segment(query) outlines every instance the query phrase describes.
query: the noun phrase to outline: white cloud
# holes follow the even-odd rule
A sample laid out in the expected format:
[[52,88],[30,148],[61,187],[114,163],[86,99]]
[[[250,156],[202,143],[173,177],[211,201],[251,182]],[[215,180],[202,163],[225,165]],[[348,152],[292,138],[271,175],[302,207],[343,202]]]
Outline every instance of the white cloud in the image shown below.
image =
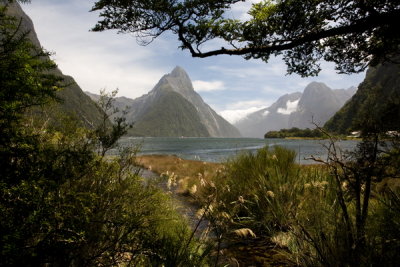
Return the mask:
[[238,101],[227,105],[227,109],[234,110],[245,109],[256,108],[261,109],[265,107],[268,103],[265,102],[267,101],[259,100],[247,100],[245,101]]
[[263,117],[267,116],[270,112],[267,110],[263,112],[262,116],[265,116]]
[[237,122],[251,113],[255,112],[261,109],[263,109],[259,107],[253,107],[246,109],[230,110],[226,110],[219,112],[222,117],[223,117],[229,122],[233,124]]
[[280,108],[276,111],[279,113],[283,114],[288,115],[296,111],[297,109],[298,104],[300,99],[293,101],[288,100],[288,102],[286,104],[286,109]]
[[261,61],[253,61],[245,62],[248,64],[234,65],[212,65],[208,67],[209,70],[219,72],[228,75],[236,77],[250,79],[248,78],[255,79],[261,79],[265,81],[273,77],[284,77],[286,73],[286,67],[280,58],[271,58],[268,63]]
[[223,81],[209,81],[195,80],[194,82],[193,80],[193,85],[194,89],[198,92],[204,92],[217,91],[224,90],[226,89]]
[[250,0],[246,1],[242,1],[238,2],[232,6],[231,10],[229,11],[232,18],[237,19],[239,19],[243,21],[247,20],[251,18],[248,12],[250,9],[252,4],[257,3],[263,1],[261,0]]
[[209,67],[209,70],[214,71],[228,75],[241,78],[257,78],[264,77],[264,79],[266,75],[270,74],[266,66],[259,66],[255,65],[254,67],[236,67],[234,68],[226,66],[214,65]]
[[263,92],[274,95],[278,95],[280,96],[284,94],[284,90],[280,89],[277,89],[271,86],[267,85],[268,86],[264,86],[262,89]]
[[97,14],[87,12],[90,8],[89,4],[82,5],[81,1],[56,2],[46,1],[39,4],[34,0],[31,4],[22,6],[34,23],[36,31],[43,47],[50,51],[55,51],[54,59],[64,74],[72,76],[83,90],[97,93],[104,88],[109,91],[119,88],[119,95],[135,98],[148,92],[168,70],[169,66],[163,68],[162,64],[155,65],[145,64],[160,57],[160,53],[165,54],[172,53],[173,49],[163,43],[158,50],[137,45],[136,39],[129,35],[118,35],[113,31],[98,33],[88,31],[94,25],[97,19]]
[[266,107],[266,101],[258,100],[249,100],[245,101],[239,101],[226,105],[226,108],[218,113],[228,121],[233,124],[237,122],[251,113],[255,112],[262,109]]

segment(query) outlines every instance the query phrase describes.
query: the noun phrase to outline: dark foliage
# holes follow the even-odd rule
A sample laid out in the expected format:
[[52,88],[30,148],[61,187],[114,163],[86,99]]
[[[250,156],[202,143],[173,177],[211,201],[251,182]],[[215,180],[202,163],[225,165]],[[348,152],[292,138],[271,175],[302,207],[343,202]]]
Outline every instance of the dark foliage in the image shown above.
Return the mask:
[[[29,117],[28,111],[37,110],[51,102],[57,101],[55,93],[60,90],[60,78],[51,74],[55,66],[46,53],[32,44],[25,33],[19,31],[18,20],[7,15],[5,6],[0,6],[0,13],[0,210],[0,266],[122,266],[148,266],[160,263],[167,263],[171,266],[202,266],[205,260],[202,246],[197,245],[195,239],[189,239],[191,232],[183,220],[176,214],[168,197],[150,182],[144,182],[138,174],[138,169],[135,164],[136,147],[122,149],[117,157],[105,157],[106,151],[115,147],[118,140],[128,127],[123,119],[117,120],[115,125],[108,124],[108,115],[104,112],[103,123],[93,130],[82,128],[80,122],[68,116],[60,117],[57,124],[47,124],[48,118]],[[106,96],[102,108],[109,108],[110,98]]]
[[[373,132],[374,133],[400,130],[400,98],[400,65],[395,63],[385,63],[368,70],[365,80],[360,84],[357,92],[348,103],[323,126],[328,130],[335,133],[348,134],[352,131],[361,131],[365,133]],[[399,60],[398,55],[395,60]]]
[[325,138],[327,137],[324,133],[317,129],[308,129],[310,128],[305,129],[301,129],[294,127],[290,129],[282,129],[279,131],[273,131],[267,132],[264,136],[264,138],[288,138],[292,137],[309,138]]
[[[131,1],[119,0],[115,1],[97,0],[92,11],[100,11],[100,20],[93,30],[98,31],[113,29],[136,34],[145,45],[165,32],[170,31],[179,37],[182,49],[188,49],[194,57],[206,57],[218,55],[240,55],[247,59],[259,58],[267,62],[271,56],[282,55],[288,69],[288,73],[297,73],[303,76],[316,75],[321,70],[319,60],[335,62],[338,72],[351,73],[363,71],[369,63],[376,64],[390,59],[397,52],[400,35],[397,27],[400,8],[399,2],[395,0],[374,0],[352,1],[347,0],[319,1],[293,1],[289,0],[279,1],[265,1],[253,5],[249,12],[251,19],[244,21],[226,18],[231,7],[240,0],[201,1],[197,0],[176,1],[172,0],[139,0]],[[226,42],[223,47],[204,52],[202,45],[214,39],[220,39]]]

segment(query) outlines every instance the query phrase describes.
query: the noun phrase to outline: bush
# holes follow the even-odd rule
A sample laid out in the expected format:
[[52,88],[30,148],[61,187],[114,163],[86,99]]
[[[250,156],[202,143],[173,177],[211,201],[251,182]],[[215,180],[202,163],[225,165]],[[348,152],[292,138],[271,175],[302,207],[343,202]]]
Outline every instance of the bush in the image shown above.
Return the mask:
[[144,265],[163,262],[168,262],[178,267],[184,263],[198,264],[206,260],[196,251],[195,240],[189,240],[191,232],[187,224],[176,212],[169,197],[150,182],[144,182],[138,175],[135,165],[135,148],[123,152],[120,157],[106,158],[92,152],[95,145],[91,136],[92,132],[80,128],[73,130],[67,130],[63,133],[49,130],[41,135],[35,147],[29,154],[29,166],[25,154],[19,157],[18,162],[24,165],[24,179],[11,183],[1,183],[2,200],[0,208],[5,217],[1,223],[1,251],[4,265],[13,266],[35,266],[45,264],[75,266],[112,266],[126,263]]
[[288,228],[288,218],[287,214],[292,208],[296,207],[296,191],[299,190],[298,167],[295,163],[295,152],[279,147],[270,148],[266,147],[257,151],[257,154],[247,153],[242,154],[227,162],[225,172],[214,180],[214,189],[210,187],[208,193],[215,193],[215,200],[212,208],[220,213],[224,213],[226,217],[230,218],[226,223],[230,224],[233,230],[239,228],[248,227],[258,234],[269,235],[276,231]]
[[[118,138],[124,134],[128,126],[123,119],[117,119],[113,125],[108,122],[108,113],[104,113],[103,123],[92,131],[78,127],[78,122],[71,118],[59,120],[52,128],[46,124],[46,118],[29,117],[28,112],[56,101],[55,93],[60,90],[60,79],[51,74],[56,65],[48,59],[48,54],[31,44],[26,33],[21,33],[15,18],[7,16],[6,6],[0,4],[0,167],[1,171],[0,184],[0,250],[0,266],[142,266],[165,264],[172,266],[205,265],[207,250],[193,236],[185,220],[176,213],[170,199],[149,181],[144,181],[139,177],[135,162],[136,148],[129,148],[121,152],[120,156],[112,158],[105,156],[107,151],[116,146]],[[103,102],[107,108],[111,100],[107,98]]]
[[[203,211],[214,227],[219,239],[237,237],[248,239],[256,236],[267,241],[272,241],[279,247],[286,249],[286,256],[293,262],[302,266],[367,266],[383,264],[387,266],[395,266],[399,259],[398,252],[400,241],[399,222],[400,200],[399,193],[391,190],[384,193],[371,189],[377,181],[388,175],[392,177],[399,172],[398,166],[385,164],[391,162],[387,153],[373,157],[370,153],[375,146],[365,141],[359,145],[359,150],[342,158],[330,153],[330,160],[327,164],[304,166],[295,164],[295,153],[279,147],[261,149],[255,154],[247,153],[239,155],[228,162],[225,171],[208,184],[208,202],[204,201]],[[398,150],[391,149],[395,156]],[[396,157],[389,157],[396,162]]]

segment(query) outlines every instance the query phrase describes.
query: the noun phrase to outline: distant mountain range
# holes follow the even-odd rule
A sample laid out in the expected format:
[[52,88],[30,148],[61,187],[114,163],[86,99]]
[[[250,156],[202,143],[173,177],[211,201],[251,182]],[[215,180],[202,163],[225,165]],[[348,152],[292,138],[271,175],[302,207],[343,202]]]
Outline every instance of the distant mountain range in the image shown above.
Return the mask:
[[[58,68],[53,71],[53,74],[60,76],[64,79],[63,83],[67,85],[63,90],[58,93],[58,97],[61,99],[61,103],[57,104],[54,109],[49,113],[48,113],[50,121],[58,121],[60,118],[56,116],[68,114],[76,117],[84,126],[92,128],[99,124],[102,119],[102,112],[98,107],[82,90],[72,77],[64,75]],[[33,22],[26,14],[21,7],[16,1],[12,1],[9,5],[8,10],[8,14],[17,18],[17,19],[21,19],[20,30],[22,32],[29,32],[28,36],[31,42],[36,46],[41,48],[41,45],[34,28]]]
[[[123,97],[117,97],[115,100],[115,106],[121,109],[128,107],[127,114],[117,114],[117,116],[124,116],[129,123],[133,123],[133,128],[129,130],[128,134],[134,136],[159,136],[172,137],[176,136],[195,137],[239,137],[240,134],[238,130],[219,115],[208,105],[203,100],[199,94],[194,91],[192,83],[187,73],[180,67],[176,67],[170,74],[164,75],[151,91],[147,94],[135,99],[131,99]],[[94,100],[98,99],[98,95],[87,93]]]
[[303,93],[298,92],[290,94],[286,94],[281,97],[273,104],[269,107],[250,114],[245,117],[234,124],[239,130],[243,136],[250,137],[263,137],[266,132],[275,130],[286,129],[296,127],[301,129],[310,128],[315,128],[314,123],[321,126],[335,114],[355,93],[357,89],[354,86],[347,89],[340,89],[334,90],[325,85],[324,83],[312,82],[305,88]]

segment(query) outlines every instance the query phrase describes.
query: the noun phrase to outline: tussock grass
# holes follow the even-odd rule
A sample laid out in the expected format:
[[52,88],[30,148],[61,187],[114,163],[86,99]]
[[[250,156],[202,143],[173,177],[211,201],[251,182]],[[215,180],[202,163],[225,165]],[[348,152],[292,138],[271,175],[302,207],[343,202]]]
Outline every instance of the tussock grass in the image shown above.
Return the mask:
[[[174,156],[140,156],[137,161],[143,166],[167,178],[178,188],[178,192],[191,196],[191,200],[195,199],[199,207],[198,215],[207,219],[216,236],[216,250],[221,252],[221,262],[237,262],[242,264],[251,263],[257,266],[270,265],[280,262],[280,266],[340,266],[349,262],[349,257],[353,253],[348,231],[344,226],[343,211],[338,200],[339,184],[344,196],[345,203],[351,220],[355,222],[356,210],[351,185],[345,182],[338,184],[330,166],[320,164],[310,165],[300,165],[295,163],[296,153],[280,147],[265,147],[254,153],[242,153],[222,164],[200,162],[180,159]],[[398,249],[400,249],[400,189],[385,180],[373,186],[373,197],[370,202],[369,218],[366,225],[365,244],[360,266],[370,263],[384,262],[386,266],[395,266],[398,261]],[[220,249],[222,243],[225,247]]]
[[216,174],[224,169],[224,165],[219,163],[215,163],[190,160],[185,160],[173,155],[143,155],[137,157],[136,161],[138,165],[154,172],[168,179],[174,178],[177,192],[182,194],[195,195],[199,195],[202,187],[203,188],[202,184],[211,182]]

